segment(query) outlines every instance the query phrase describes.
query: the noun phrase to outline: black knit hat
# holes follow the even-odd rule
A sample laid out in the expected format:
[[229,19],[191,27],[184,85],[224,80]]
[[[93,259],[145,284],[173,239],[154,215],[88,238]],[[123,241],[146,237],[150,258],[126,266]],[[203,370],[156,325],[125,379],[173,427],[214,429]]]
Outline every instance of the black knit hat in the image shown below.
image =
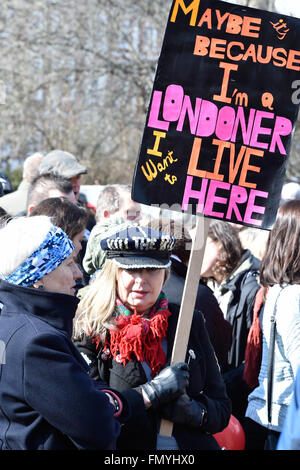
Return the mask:
[[125,229],[116,232],[101,240],[100,243],[101,248],[106,252],[107,259],[114,259],[119,266],[125,269],[162,268],[166,268],[170,266],[170,256],[176,240],[174,236],[169,234],[164,234],[154,229],[139,226],[135,224]]

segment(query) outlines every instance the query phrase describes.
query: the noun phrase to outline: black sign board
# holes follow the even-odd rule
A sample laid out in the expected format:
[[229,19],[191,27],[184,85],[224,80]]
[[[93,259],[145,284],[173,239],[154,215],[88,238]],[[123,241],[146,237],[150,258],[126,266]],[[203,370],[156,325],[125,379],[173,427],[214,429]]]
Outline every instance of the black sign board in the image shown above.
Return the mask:
[[133,182],[132,199],[147,205],[164,206],[168,208],[264,229],[270,229],[275,221],[295,124],[298,112],[297,88],[300,68],[300,20],[277,14],[215,0],[173,0],[155,78]]

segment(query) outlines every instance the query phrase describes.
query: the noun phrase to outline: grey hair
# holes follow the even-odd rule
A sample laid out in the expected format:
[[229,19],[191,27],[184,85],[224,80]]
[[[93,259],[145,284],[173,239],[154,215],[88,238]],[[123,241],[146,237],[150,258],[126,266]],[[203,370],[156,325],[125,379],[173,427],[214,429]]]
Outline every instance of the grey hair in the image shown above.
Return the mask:
[[49,191],[53,189],[58,189],[62,194],[69,195],[73,190],[72,183],[68,180],[62,177],[56,175],[50,174],[45,174],[43,175],[38,175],[32,182],[28,192],[27,201],[27,207],[32,204],[36,205],[43,200],[49,198]]

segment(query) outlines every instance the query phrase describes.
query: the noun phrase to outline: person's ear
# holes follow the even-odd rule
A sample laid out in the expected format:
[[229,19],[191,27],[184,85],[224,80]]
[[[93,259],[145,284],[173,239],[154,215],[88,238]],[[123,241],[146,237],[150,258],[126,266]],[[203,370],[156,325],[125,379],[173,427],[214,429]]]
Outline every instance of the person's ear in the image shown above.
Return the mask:
[[34,208],[35,206],[32,204],[30,204],[27,209],[27,216],[29,216]]

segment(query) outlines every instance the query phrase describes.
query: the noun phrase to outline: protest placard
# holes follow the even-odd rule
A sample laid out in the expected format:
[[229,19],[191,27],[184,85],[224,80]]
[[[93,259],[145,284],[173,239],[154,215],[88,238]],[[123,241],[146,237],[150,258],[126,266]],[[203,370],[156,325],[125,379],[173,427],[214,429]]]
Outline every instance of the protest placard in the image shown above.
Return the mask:
[[[212,218],[263,229],[271,229],[275,221],[286,170],[299,103],[293,99],[300,68],[300,51],[296,49],[300,38],[300,20],[260,10],[214,0],[173,0],[158,63],[132,186],[132,198],[142,204],[166,207],[203,216],[205,221]],[[185,360],[188,340],[193,314],[195,294],[203,258],[203,250],[197,253],[192,246],[171,362]],[[162,420],[160,434],[167,436],[172,435],[172,423]],[[200,232],[200,223],[198,218],[196,239]],[[207,221],[204,225],[204,233],[207,237],[208,226]]]
[[214,0],[173,0],[159,59],[134,178],[132,196],[134,200],[149,205],[167,204],[183,211],[263,229],[270,229],[275,221],[291,145],[291,140],[298,112],[298,102],[292,99],[295,94],[295,85],[300,69],[300,51],[296,49],[300,38],[300,20],[294,18]]

